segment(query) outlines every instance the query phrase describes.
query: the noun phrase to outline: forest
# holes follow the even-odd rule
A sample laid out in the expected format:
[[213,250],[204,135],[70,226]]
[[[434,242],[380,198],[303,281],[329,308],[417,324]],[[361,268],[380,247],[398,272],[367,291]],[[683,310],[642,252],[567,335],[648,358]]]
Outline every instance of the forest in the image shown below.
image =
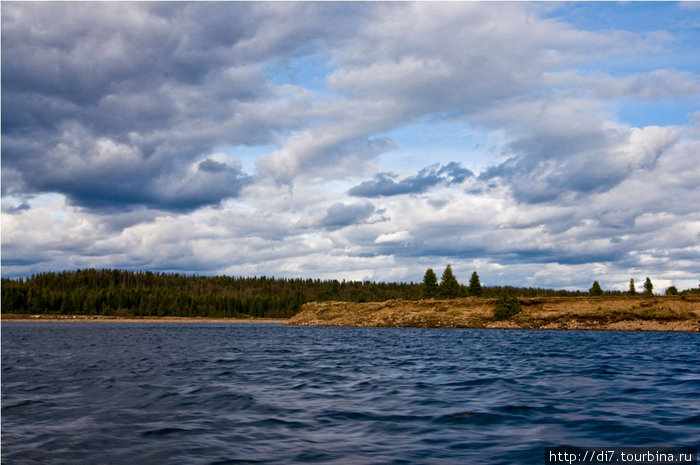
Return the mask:
[[[635,286],[632,279],[630,292],[603,291],[597,283],[587,292],[511,286],[482,286],[476,272],[472,274],[468,285],[460,284],[448,264],[439,283],[432,269],[428,269],[422,283],[405,283],[260,277],[199,276],[144,271],[131,271],[111,269],[89,269],[35,274],[27,278],[13,279],[3,278],[1,283],[2,293],[1,310],[3,314],[99,315],[126,317],[156,317],[160,316],[230,318],[288,318],[298,313],[304,303],[333,301],[356,302],[381,302],[394,299],[415,300],[427,298],[445,299],[473,296],[491,298],[506,296],[533,297],[571,297],[591,295],[630,295]],[[680,294],[697,293],[698,289],[681,291]]]
[[[296,314],[304,303],[315,301],[377,302],[394,299],[417,300],[425,297],[448,298],[470,296],[470,287],[460,284],[450,290],[450,295],[441,295],[439,286],[435,295],[425,295],[423,283],[387,283],[383,282],[306,279],[289,279],[269,277],[216,277],[108,269],[87,269],[83,270],[41,273],[20,279],[2,279],[2,314],[50,314],[111,315],[125,317],[161,316],[237,318],[259,317],[266,318],[286,318]],[[526,297],[587,295],[583,292],[500,286],[495,287],[483,286],[478,294],[483,297],[496,297],[506,294]]]

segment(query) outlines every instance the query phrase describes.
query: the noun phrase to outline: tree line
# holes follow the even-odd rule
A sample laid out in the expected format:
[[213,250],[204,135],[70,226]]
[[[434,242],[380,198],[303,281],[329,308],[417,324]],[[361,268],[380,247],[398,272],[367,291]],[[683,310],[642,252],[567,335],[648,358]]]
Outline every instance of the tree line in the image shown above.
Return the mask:
[[[536,297],[569,296],[581,296],[594,294],[593,287],[590,292],[504,286],[483,286],[476,271],[472,273],[468,285],[459,284],[449,264],[442,274],[440,282],[431,267],[427,270],[422,283],[388,283],[384,282],[306,279],[291,279],[268,277],[193,276],[145,271],[141,272],[106,269],[89,269],[73,271],[39,273],[28,278],[16,279],[3,278],[1,282],[2,294],[1,313],[36,314],[71,314],[129,316],[166,316],[239,318],[252,317],[285,318],[296,314],[304,303],[315,301],[377,302],[394,299],[415,300],[430,298],[448,299],[471,296],[493,298],[504,296]],[[605,291],[606,295],[624,294],[616,291]]]
[[412,283],[393,283],[307,279],[290,279],[263,277],[191,276],[161,273],[87,269],[85,270],[40,273],[25,279],[2,279],[2,312],[25,314],[69,314],[137,316],[219,317],[226,318],[249,317],[285,318],[297,313],[305,302],[338,300],[356,302],[381,301],[399,298],[420,299],[420,287]]
[[[589,294],[596,296],[599,296],[605,294],[615,294],[620,295],[625,293],[621,291],[603,291],[603,290],[598,281],[594,281],[592,286],[589,290]],[[690,289],[679,292],[676,286],[671,285],[665,289],[665,295],[694,294],[700,293],[700,289]],[[653,295],[654,286],[650,278],[646,277],[641,295]],[[633,296],[638,294],[635,283],[634,278],[631,278],[629,284],[627,295]]]
[[476,270],[471,274],[468,285],[463,285],[458,282],[449,263],[444,270],[438,283],[437,276],[432,268],[428,268],[425,273],[422,284],[421,297],[425,299],[448,299],[464,297],[474,297],[497,298],[504,296],[537,297],[571,297],[588,295],[582,291],[557,290],[541,288],[506,286],[483,286]]
[[[611,296],[632,295],[638,295],[634,279],[630,279],[629,287],[627,292],[612,290],[604,291],[597,280],[593,282],[592,286],[587,292],[581,291],[555,290],[548,289],[505,286],[482,286],[477,272],[473,270],[468,286],[460,285],[454,275],[451,265],[447,265],[438,284],[437,276],[432,268],[428,268],[425,273],[422,285],[422,297],[427,299],[432,298],[440,298],[447,299],[471,296],[478,297],[499,298],[503,296],[537,297],[574,296],[584,296],[589,295],[598,296],[607,295]],[[677,295],[700,294],[700,289],[689,289],[679,292],[675,286],[669,286],[665,291],[665,295]],[[641,295],[653,295],[654,286],[650,278],[646,277]]]

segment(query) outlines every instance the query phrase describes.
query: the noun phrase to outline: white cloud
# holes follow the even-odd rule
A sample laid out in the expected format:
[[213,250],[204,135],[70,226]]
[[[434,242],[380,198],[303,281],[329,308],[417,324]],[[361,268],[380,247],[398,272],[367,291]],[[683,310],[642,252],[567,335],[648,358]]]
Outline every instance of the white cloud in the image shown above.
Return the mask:
[[[352,4],[333,3],[119,4],[109,5],[3,4],[3,179],[2,242],[4,271],[10,275],[83,266],[116,266],[187,272],[419,281],[426,267],[450,264],[465,278],[476,268],[485,283],[587,288],[595,278],[605,286],[625,286],[630,276],[652,275],[662,283],[690,283],[697,273],[699,227],[697,186],[700,127],[630,126],[618,121],[616,98],[648,103],[671,99],[697,100],[699,80],[693,68],[673,69],[665,62],[626,73],[605,68],[613,60],[647,56],[681,40],[665,32],[585,31],[557,18],[556,5],[420,2]],[[412,146],[410,133],[398,141],[386,135],[440,120],[499,141],[479,154],[481,176],[466,176],[474,146],[442,148],[439,133],[424,153]],[[255,172],[245,172],[234,155],[221,153],[222,147],[274,147],[258,158]],[[408,152],[416,161],[412,167],[400,162]]]
[[411,233],[406,230],[402,230],[404,231],[399,231],[391,233],[382,234],[377,237],[374,242],[378,244],[384,243],[388,243],[399,242],[399,243],[409,241],[411,238]]
[[626,97],[641,100],[656,100],[668,98],[688,98],[697,100],[697,96],[700,91],[700,83],[694,74],[686,71],[678,71],[670,69],[658,69],[645,73],[640,73],[624,76],[615,76],[602,72],[581,73],[575,70],[546,73],[545,78],[551,85],[565,89],[575,94],[580,93],[582,89],[587,89],[591,96],[603,98],[615,98]]

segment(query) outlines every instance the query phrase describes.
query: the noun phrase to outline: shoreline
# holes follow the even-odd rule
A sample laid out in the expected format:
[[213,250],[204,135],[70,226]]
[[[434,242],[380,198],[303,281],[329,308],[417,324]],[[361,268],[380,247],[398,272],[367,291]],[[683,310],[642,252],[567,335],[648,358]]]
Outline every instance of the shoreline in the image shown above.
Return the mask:
[[96,315],[55,315],[37,314],[33,315],[25,314],[9,314],[0,316],[0,323],[8,322],[53,323],[57,322],[62,323],[174,323],[241,324],[284,324],[289,319],[277,318],[226,318],[166,317],[123,317]]
[[292,325],[311,326],[388,327],[498,329],[628,331],[700,332],[700,297],[668,296],[646,296],[592,297],[562,297],[518,298],[522,312],[504,320],[496,320],[493,314],[496,299],[472,297],[447,300],[423,300],[415,301],[393,300],[382,302],[360,303],[338,302],[308,303],[285,324]]
[[273,324],[293,326],[388,327],[427,328],[570,330],[626,331],[700,332],[700,296],[631,296],[605,297],[562,297],[518,298],[522,312],[505,320],[496,320],[492,313],[497,299],[471,297],[447,300],[422,300],[414,301],[394,300],[362,303],[344,302],[311,302],[303,305],[301,311],[290,318],[218,318],[196,317],[130,317],[95,315],[1,314],[0,322],[116,323],[211,324]]

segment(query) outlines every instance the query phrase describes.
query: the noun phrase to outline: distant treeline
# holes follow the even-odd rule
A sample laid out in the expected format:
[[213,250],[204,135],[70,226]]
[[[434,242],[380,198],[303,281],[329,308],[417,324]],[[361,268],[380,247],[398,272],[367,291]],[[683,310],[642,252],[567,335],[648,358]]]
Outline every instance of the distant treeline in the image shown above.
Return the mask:
[[303,304],[310,301],[342,300],[359,302],[368,301],[381,301],[399,297],[415,299],[420,297],[420,285],[401,283],[343,282],[335,280],[325,281],[309,279],[283,279],[263,277],[210,277],[160,273],[86,269],[88,270],[43,273],[19,280],[2,279],[2,313],[111,315],[126,316],[233,317],[288,317],[298,312]]
[[[360,302],[383,301],[394,299],[417,300],[424,297],[423,283],[397,283],[256,277],[210,277],[163,273],[89,269],[73,271],[40,273],[25,279],[2,279],[2,312],[24,314],[74,314],[130,316],[234,317],[289,317],[298,312],[304,303],[312,301],[339,301]],[[481,296],[486,297],[497,297],[504,294],[528,297],[555,296],[580,296],[588,293],[527,288],[483,286]],[[460,284],[459,296],[469,296],[468,287]]]

